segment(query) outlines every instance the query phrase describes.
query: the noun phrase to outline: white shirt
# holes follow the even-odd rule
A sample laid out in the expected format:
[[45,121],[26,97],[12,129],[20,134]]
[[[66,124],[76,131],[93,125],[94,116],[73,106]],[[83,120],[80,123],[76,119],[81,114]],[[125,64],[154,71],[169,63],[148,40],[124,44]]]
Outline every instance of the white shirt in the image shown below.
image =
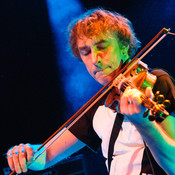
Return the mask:
[[[144,144],[141,136],[133,124],[129,122],[125,117],[124,119],[121,130],[120,131],[117,139],[114,146],[113,160],[111,164],[111,166],[110,175],[139,175],[139,174],[141,170],[141,165],[144,149]],[[98,135],[102,140],[102,152],[104,157],[107,158],[108,156],[108,145],[116,115],[112,110],[104,106],[100,106],[97,110],[94,117],[93,121],[93,125],[94,129]],[[106,160],[106,164],[107,166],[107,162]]]

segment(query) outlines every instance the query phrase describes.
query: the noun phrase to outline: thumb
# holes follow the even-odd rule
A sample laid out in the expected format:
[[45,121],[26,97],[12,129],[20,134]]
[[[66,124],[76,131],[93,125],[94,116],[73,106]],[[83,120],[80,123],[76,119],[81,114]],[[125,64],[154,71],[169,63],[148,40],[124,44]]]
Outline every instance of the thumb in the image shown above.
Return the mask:
[[147,87],[145,93],[146,96],[152,99],[153,99],[154,95],[152,91],[151,87]]

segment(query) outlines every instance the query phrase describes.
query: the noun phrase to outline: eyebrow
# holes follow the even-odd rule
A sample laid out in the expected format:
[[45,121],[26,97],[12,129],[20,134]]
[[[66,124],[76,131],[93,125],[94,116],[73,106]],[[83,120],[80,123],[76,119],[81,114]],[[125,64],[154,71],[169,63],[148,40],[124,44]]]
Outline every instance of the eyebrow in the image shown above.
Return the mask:
[[90,46],[82,46],[84,47],[80,47],[79,50],[82,51],[90,48],[88,47]]
[[101,40],[95,43],[94,45],[97,45],[102,44],[107,42],[107,41],[103,39],[104,40]]
[[[98,45],[108,42],[105,40],[101,40],[95,43],[94,44],[94,45]],[[79,50],[89,49],[88,48],[90,47],[88,46],[82,46],[84,47],[80,47]]]

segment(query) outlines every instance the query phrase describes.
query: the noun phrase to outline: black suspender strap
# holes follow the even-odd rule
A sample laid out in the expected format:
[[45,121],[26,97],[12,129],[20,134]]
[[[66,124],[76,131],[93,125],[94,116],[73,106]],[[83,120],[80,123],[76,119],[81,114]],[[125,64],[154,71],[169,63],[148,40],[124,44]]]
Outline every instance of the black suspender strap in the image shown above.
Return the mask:
[[122,124],[124,117],[122,114],[118,113],[117,113],[113,126],[113,128],[111,133],[110,142],[109,140],[108,155],[108,169],[110,173],[110,168],[112,160],[113,153],[114,149],[114,145],[117,138],[122,125]]

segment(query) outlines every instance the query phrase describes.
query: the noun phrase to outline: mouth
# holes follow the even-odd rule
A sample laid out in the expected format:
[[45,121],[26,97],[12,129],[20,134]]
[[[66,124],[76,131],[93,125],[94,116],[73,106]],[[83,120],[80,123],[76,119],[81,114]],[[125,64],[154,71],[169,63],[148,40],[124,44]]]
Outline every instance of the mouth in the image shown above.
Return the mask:
[[93,72],[94,75],[98,74],[96,73],[103,71],[101,70],[97,70]]
[[95,76],[98,72],[104,72],[104,70],[109,69],[113,68],[111,67],[113,66],[106,66],[106,67],[99,69],[98,69],[93,72]]

